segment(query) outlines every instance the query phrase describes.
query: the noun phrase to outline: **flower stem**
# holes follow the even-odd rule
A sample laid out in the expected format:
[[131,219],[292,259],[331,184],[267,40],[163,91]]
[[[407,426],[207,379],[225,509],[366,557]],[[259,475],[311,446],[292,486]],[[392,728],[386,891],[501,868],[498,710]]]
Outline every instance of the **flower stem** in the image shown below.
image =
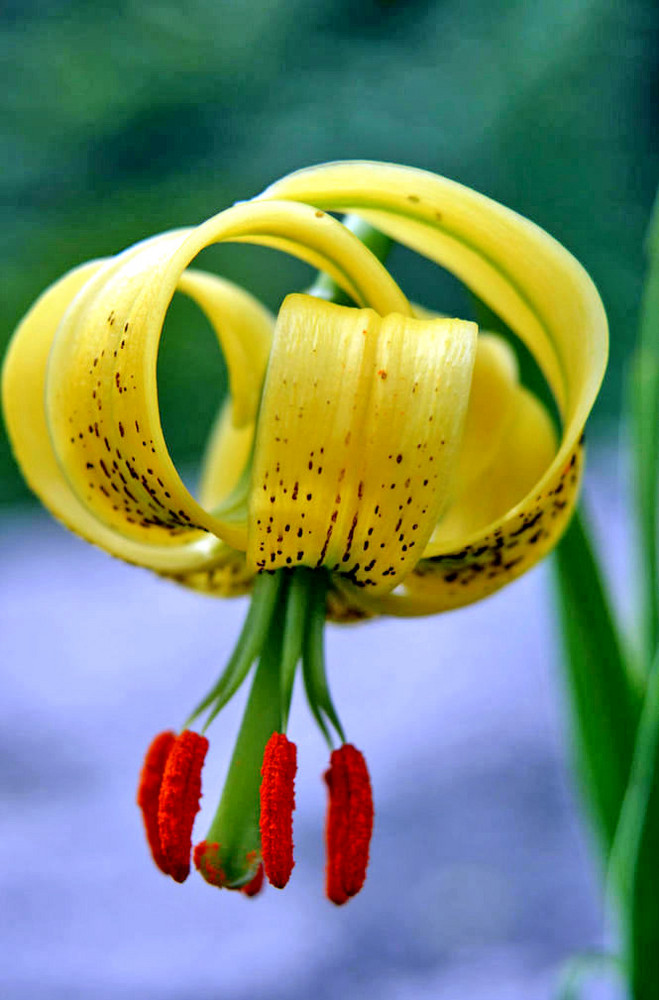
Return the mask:
[[[344,226],[356,235],[378,260],[382,262],[386,259],[393,243],[390,238],[373,227],[360,217],[350,213],[344,217],[342,221]],[[314,283],[308,291],[308,294],[321,298],[339,305],[354,305],[353,301],[333,279],[326,273],[320,271]]]

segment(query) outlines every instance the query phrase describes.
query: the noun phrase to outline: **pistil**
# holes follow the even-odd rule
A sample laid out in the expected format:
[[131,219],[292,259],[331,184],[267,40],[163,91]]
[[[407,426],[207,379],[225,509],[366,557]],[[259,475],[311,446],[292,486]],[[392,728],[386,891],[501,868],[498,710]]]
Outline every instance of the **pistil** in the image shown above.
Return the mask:
[[212,884],[232,888],[242,888],[254,879],[261,856],[259,824],[261,769],[265,747],[272,734],[280,729],[281,717],[280,690],[280,667],[282,644],[282,604],[285,599],[282,595],[264,637],[258,665],[218,808],[204,842],[195,849],[195,862],[203,877]]

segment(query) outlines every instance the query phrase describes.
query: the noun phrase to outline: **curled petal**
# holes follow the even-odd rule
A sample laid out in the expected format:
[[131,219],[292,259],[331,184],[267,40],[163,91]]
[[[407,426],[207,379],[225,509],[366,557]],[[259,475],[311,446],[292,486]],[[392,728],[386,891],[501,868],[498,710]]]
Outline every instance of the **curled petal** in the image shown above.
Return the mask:
[[[466,415],[464,433],[452,493],[451,508],[458,506],[461,499],[492,465],[495,457],[505,444],[505,439],[515,413],[516,395],[520,388],[518,365],[514,353],[508,344],[500,337],[479,331],[469,402]],[[517,498],[523,497],[525,490]],[[442,523],[447,519],[444,514]]]
[[[441,551],[459,545],[460,541],[499,519],[511,510],[541,476],[545,468],[552,462],[557,446],[555,429],[547,412],[538,399],[521,386],[516,386],[510,398],[511,403],[500,439],[493,448],[485,463],[462,469],[456,478],[453,502],[437,526],[427,549]],[[560,499],[563,489],[554,497]]]
[[418,561],[448,496],[462,434],[476,345],[476,324],[444,319],[423,320],[392,314],[382,319],[371,310],[348,309],[300,295],[290,295],[279,313],[261,411],[252,479],[247,560],[261,570],[294,565],[325,566],[373,594],[389,592]]
[[[548,381],[563,421],[562,438],[556,451],[523,497],[491,523],[459,539],[432,541],[416,574],[422,578],[442,574],[441,592],[434,597],[412,576],[393,594],[378,599],[353,591],[351,600],[362,603],[367,610],[406,614],[427,613],[461,605],[491,593],[536,563],[559,540],[577,496],[581,466],[581,439],[583,428],[604,375],[608,348],[607,322],[600,298],[587,273],[563,247],[534,224],[476,192],[428,172],[387,164],[353,162],[331,164],[299,171],[272,185],[261,197],[295,199],[326,210],[355,212],[400,242],[450,270],[492,308],[528,346]],[[521,553],[514,553],[516,539],[529,538]],[[529,541],[541,526],[542,534],[533,544]]]
[[[168,545],[160,544],[153,533],[157,524],[143,526],[141,537],[129,538],[103,519],[96,499],[120,508],[123,516],[131,517],[127,507],[140,489],[143,498],[156,472],[150,461],[154,456],[146,438],[140,438],[139,451],[127,450],[128,426],[136,434],[135,417],[124,423],[120,417],[99,423],[97,417],[72,433],[77,411],[64,420],[69,429],[67,443],[71,449],[78,440],[76,460],[82,462],[87,480],[80,494],[73,488],[72,469],[61,461],[51,439],[51,426],[44,402],[50,351],[67,311],[108,266],[106,261],[87,264],[67,274],[47,290],[33,306],[15,332],[4,364],[2,389],[5,416],[13,449],[29,484],[54,515],[82,537],[125,560],[173,575],[199,571],[223,562],[225,548],[218,538],[197,532],[193,540],[186,540],[182,533],[168,538]],[[100,365],[93,360],[109,348],[101,347],[80,375],[81,393],[86,386],[92,403],[103,406],[94,372]],[[172,497],[157,498],[146,493],[153,518],[159,517],[160,504],[169,503]],[[114,392],[124,397],[121,372],[113,380]],[[121,335],[109,354],[120,351]],[[62,375],[65,382],[76,374]],[[109,330],[117,326],[116,314]],[[128,375],[126,382],[131,386],[134,380]],[[146,464],[143,471],[137,457]],[[246,293],[236,291],[248,301]]]
[[218,279],[185,271],[196,255],[207,245],[224,240],[253,242],[287,250],[330,273],[356,299],[383,312],[409,312],[409,304],[381,264],[333,217],[294,203],[236,205],[196,229],[164,233],[109,260],[85,266],[62,279],[44,294],[16,331],[3,376],[4,406],[13,447],[31,485],[45,504],[73,530],[124,559],[179,576],[211,567],[223,556],[220,540],[235,549],[246,549],[246,507],[209,512],[190,496],[169,457],[160,424],[156,382],[157,351],[166,311],[178,285],[200,304],[214,324],[231,365],[232,423],[238,429],[253,423],[269,337],[267,316],[250,296]]

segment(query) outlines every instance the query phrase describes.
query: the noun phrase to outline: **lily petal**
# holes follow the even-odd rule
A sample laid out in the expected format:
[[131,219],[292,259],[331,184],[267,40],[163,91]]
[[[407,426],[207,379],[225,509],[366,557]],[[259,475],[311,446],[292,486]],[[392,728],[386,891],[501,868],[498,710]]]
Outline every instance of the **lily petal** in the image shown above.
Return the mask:
[[514,414],[519,375],[517,362],[513,351],[500,337],[479,332],[469,401],[453,496],[461,495],[491,466],[494,455],[499,451],[502,440]]
[[247,467],[253,448],[256,426],[256,420],[237,426],[234,414],[233,400],[229,399],[222,406],[208,440],[202,465],[202,474],[199,489],[200,502],[206,509],[214,509],[226,502],[239,485]]
[[414,567],[446,503],[461,441],[476,346],[477,327],[472,323],[446,319],[423,320],[391,314],[382,319],[372,310],[349,309],[302,295],[289,295],[279,312],[260,414],[253,468],[247,559],[258,570],[300,565],[328,568],[374,594],[388,592]]
[[[246,549],[246,509],[229,512],[223,517],[208,512],[187,492],[167,452],[159,420],[156,380],[157,349],[166,311],[183,273],[199,251],[215,241],[247,241],[282,247],[333,275],[348,293],[382,311],[410,312],[409,304],[381,264],[364,247],[358,239],[329,215],[294,203],[248,204],[230,208],[194,230],[179,230],[148,240],[112,259],[73,272],[46,292],[18,328],[8,356],[3,382],[7,421],[17,457],[44,503],[72,529],[116,555],[164,573],[179,575],[214,566],[226,556],[226,542],[234,549]],[[246,294],[218,280],[191,274],[182,279],[185,290],[199,302],[213,321],[227,309],[234,331],[227,355],[238,357],[240,337],[258,348],[245,353],[253,371],[235,372],[231,380],[237,398],[232,421],[246,426],[254,415],[258,394],[255,388],[262,373],[265,341],[263,312]]]
[[472,464],[464,463],[456,476],[453,502],[437,526],[423,556],[427,558],[458,546],[462,539],[472,536],[488,525],[497,522],[524,497],[541,476],[556,454],[556,435],[550,416],[537,398],[522,386],[516,386],[511,398],[508,417],[496,446],[487,456],[487,462]]
[[264,376],[269,354],[274,318],[258,301],[241,288],[226,280],[209,273],[189,269],[180,276],[177,288],[195,301],[207,316],[217,335],[227,365],[230,387],[232,424],[239,429],[256,420]]
[[218,539],[207,535],[200,541],[174,549],[127,539],[102,522],[72,489],[66,469],[61,466],[52,444],[46,411],[43,404],[50,351],[61,321],[72,302],[107,265],[107,261],[96,261],[82,266],[64,276],[41,296],[18,327],[9,349],[3,371],[3,401],[6,421],[16,456],[31,487],[56,517],[81,536],[122,559],[160,571],[177,573],[185,569],[195,570],[215,564],[223,557],[224,546]]
[[[555,544],[567,524],[577,496],[581,469],[581,438],[584,425],[598,391],[605,370],[608,348],[607,321],[597,290],[579,263],[555,240],[528,220],[463,186],[424,171],[387,164],[350,162],[323,165],[294,173],[272,185],[259,197],[295,199],[325,210],[355,212],[398,241],[447,268],[486,302],[529,347],[549,383],[563,421],[562,439],[553,459],[520,502],[482,530],[460,540],[460,545],[447,544],[429,560],[421,561],[414,574],[442,578],[434,600],[429,598],[423,613],[456,607],[491,593],[535,564]],[[420,614],[418,599],[406,606],[406,585],[379,602],[371,601],[367,610]],[[533,544],[525,543],[541,527],[541,538]],[[350,599],[363,600],[356,592]]]

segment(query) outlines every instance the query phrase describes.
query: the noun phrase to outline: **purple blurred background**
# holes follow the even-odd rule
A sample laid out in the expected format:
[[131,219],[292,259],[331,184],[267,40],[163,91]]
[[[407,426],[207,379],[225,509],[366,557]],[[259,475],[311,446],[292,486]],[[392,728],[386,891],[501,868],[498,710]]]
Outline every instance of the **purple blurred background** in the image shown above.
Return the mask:
[[[340,910],[323,899],[325,791],[321,779],[328,753],[297,690],[289,734],[299,745],[294,876],[284,893],[270,888],[255,901],[208,887],[195,872],[182,888],[160,875],[148,857],[134,796],[142,754],[155,731],[178,726],[227,658],[244,614],[245,601],[215,602],[123,565],[68,535],[45,516],[16,516],[3,522],[2,632],[7,650],[2,745],[2,891],[0,993],[4,1000],[140,997],[145,1000],[333,998],[539,1000],[552,996],[563,962],[573,953],[603,947],[606,937],[593,845],[580,816],[570,771],[562,679],[551,609],[550,569],[547,564],[483,604],[438,618],[328,629],[328,660],[333,692],[350,738],[367,754],[376,796],[376,822],[369,876],[363,893]],[[625,592],[623,520],[614,461],[599,458],[590,476],[591,507],[606,530],[611,569]],[[216,802],[244,700],[238,697],[214,723],[195,837],[201,839]],[[592,985],[581,994],[589,999],[619,996],[609,986]]]

